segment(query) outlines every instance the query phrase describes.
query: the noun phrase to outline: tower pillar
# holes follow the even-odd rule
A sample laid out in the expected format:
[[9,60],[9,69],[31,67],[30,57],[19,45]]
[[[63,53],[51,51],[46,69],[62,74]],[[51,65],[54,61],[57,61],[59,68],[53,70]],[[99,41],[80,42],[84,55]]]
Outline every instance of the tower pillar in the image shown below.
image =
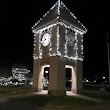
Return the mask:
[[77,61],[79,60],[75,61],[75,67],[73,67],[74,69],[73,73],[74,72],[73,74],[72,72],[72,76],[73,78],[71,91],[74,93],[81,93],[83,88],[82,83],[82,61]]
[[65,95],[66,94],[65,85],[65,70],[66,72],[65,67],[65,60],[62,58],[55,56],[56,57],[51,57],[50,60],[50,67],[49,82],[49,88],[48,93],[51,95],[57,95],[57,96],[61,95]]
[[33,69],[33,80],[32,91],[39,92],[41,92],[43,89],[43,85],[42,81],[43,77],[43,73],[44,69],[43,68],[40,64],[40,59],[36,59],[38,60],[34,60]]

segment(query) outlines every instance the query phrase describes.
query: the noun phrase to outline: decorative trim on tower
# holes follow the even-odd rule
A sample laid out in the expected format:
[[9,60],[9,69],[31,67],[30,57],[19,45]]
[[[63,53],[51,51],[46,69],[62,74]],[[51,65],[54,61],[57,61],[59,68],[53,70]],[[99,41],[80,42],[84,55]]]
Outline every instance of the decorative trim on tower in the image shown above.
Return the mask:
[[[40,20],[37,21],[38,22],[33,25],[32,29],[34,33],[35,29],[41,21],[42,22],[42,20],[53,10],[55,9],[55,11],[53,12],[55,17],[56,15],[57,14],[57,18],[59,18],[61,16],[61,10],[62,8],[66,8],[66,10],[68,10],[69,14],[75,19],[76,22],[78,22],[78,24],[80,25],[80,27],[82,27],[82,31],[85,33],[87,32],[87,30],[84,25],[76,17],[65,5],[61,0],[59,0],[49,9],[49,11],[46,12],[43,16],[42,18],[40,18]],[[58,7],[55,9],[55,7]],[[57,9],[57,10],[56,10]],[[57,12],[57,13],[56,12]],[[55,20],[56,20],[56,19]]]
[[[44,32],[44,31],[49,29],[53,30],[51,29],[56,26],[57,27],[56,38],[57,38],[56,47],[57,47],[55,52],[52,51],[52,43],[50,43],[48,47],[49,49],[49,54],[50,58],[52,56],[58,56],[64,58],[66,58],[72,60],[83,60],[83,38],[83,34],[87,32],[87,30],[77,19],[71,11],[70,13],[70,10],[66,7],[62,1],[58,0],[50,9],[47,13],[46,12],[44,16],[43,14],[43,18],[39,18],[41,19],[36,23],[35,24],[34,26],[33,24],[32,30],[34,34],[34,45],[35,47],[36,40],[36,38],[35,38],[38,33],[39,35],[39,54],[35,55],[35,48],[34,49],[33,58],[36,59],[42,59],[43,55],[42,56],[43,52],[43,51],[41,47],[41,40],[42,32]],[[67,48],[67,41],[64,45],[64,51],[63,55],[59,48],[60,37],[61,37],[59,32],[60,30],[60,26],[66,27],[65,28],[65,37],[67,37],[68,30],[66,29],[69,29],[75,32],[75,45],[73,49],[75,50],[75,57],[74,55],[68,56],[67,51],[68,53]],[[80,35],[82,40],[80,41],[82,42],[80,47],[81,53],[82,55],[79,55],[78,52],[79,47],[78,46],[78,35],[77,37],[78,33]],[[63,13],[64,14],[64,10],[66,10],[67,10],[66,13],[68,13],[68,16],[73,18],[73,22],[72,23],[70,19],[70,21],[65,19],[64,17],[65,16],[61,14]],[[49,19],[46,19],[46,16],[47,18],[50,13],[53,17]],[[63,7],[64,9],[63,11]]]

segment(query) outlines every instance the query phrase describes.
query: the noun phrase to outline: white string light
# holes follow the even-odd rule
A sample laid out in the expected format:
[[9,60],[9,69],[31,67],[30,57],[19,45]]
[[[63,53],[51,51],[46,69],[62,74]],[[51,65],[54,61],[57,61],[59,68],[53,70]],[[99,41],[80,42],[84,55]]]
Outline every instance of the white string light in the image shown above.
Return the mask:
[[[55,53],[51,54],[51,49],[52,51],[51,45],[52,45],[50,42],[49,52],[49,56],[58,56],[63,57],[74,60],[83,60],[83,58],[79,58],[78,55],[78,43],[77,34],[78,32],[81,36],[83,40],[83,34],[85,34],[81,32],[81,31],[74,28],[62,22],[58,22],[53,24],[52,24],[48,26],[37,31],[36,31],[35,35],[37,33],[41,33],[39,35],[40,39],[39,37],[39,56],[34,57],[34,59],[41,59],[42,58],[42,54],[41,43],[40,44],[41,40],[41,35],[42,31],[43,31],[50,28],[52,29],[52,27],[57,25],[58,26],[57,29],[57,45],[56,43],[57,47],[57,53]],[[67,47],[67,43],[65,43],[65,52],[64,52],[66,55],[61,55],[61,52],[59,50],[59,36],[60,38],[59,31],[59,25],[63,25],[64,27],[69,29],[75,31],[75,40],[76,40],[74,48],[76,51],[76,56],[74,57],[70,56],[72,57],[67,56]],[[83,54],[83,48],[81,45],[81,51],[82,49],[81,53]],[[67,30],[65,30],[65,33],[67,33]],[[35,47],[35,44],[34,45]]]
[[[38,29],[34,27],[36,27],[38,23],[42,21],[42,19],[41,19],[36,23],[35,24],[32,28],[33,33],[36,34],[33,36],[36,36],[37,33],[40,33],[39,38],[39,56],[35,56],[35,52],[34,54],[34,59],[40,59],[42,58],[42,54],[41,41],[41,33],[45,30],[51,28],[52,30],[53,26],[57,26],[57,44],[56,42],[57,48],[56,48],[57,50],[54,54],[52,50],[52,49],[51,45],[52,47],[52,43],[50,43],[49,48],[49,56],[59,56],[61,57],[70,59],[75,60],[83,60],[83,57],[79,58],[78,53],[78,39],[77,34],[80,34],[81,38],[82,37],[81,41],[82,41],[81,47],[80,45],[81,50],[81,54],[83,54],[83,38],[83,34],[87,32],[87,30],[80,22],[79,20],[78,23],[84,28],[83,30],[79,28],[64,20],[60,19],[59,15],[54,21],[54,23],[52,22],[48,24],[46,24],[42,27],[44,28],[40,28]],[[65,50],[64,53],[66,54],[62,55],[62,54],[59,50],[59,42],[60,44],[59,37],[60,37],[59,30],[59,25],[61,25],[65,27],[65,37],[67,34],[67,30],[66,30],[67,28],[74,31],[75,33],[75,39],[76,41],[74,45],[75,55],[74,57],[74,55],[70,57],[70,56],[67,55],[67,42],[65,42],[64,46]],[[50,10],[53,10],[57,5],[57,14],[60,15],[60,9],[61,7],[65,7],[68,11],[69,10],[70,14],[73,18],[74,16],[74,19],[77,19],[64,4],[62,1],[58,0],[50,9],[47,13],[44,13],[46,14],[42,16],[45,17],[48,13],[49,15]],[[36,43],[36,42],[37,41],[33,42]],[[35,49],[33,50],[35,51]]]
[[12,68],[13,79],[14,78],[20,80],[18,81],[26,80],[26,79],[25,75],[30,73],[30,70],[28,70],[24,68]]
[[50,11],[46,11],[48,12],[44,14],[42,18],[40,18],[40,21],[39,19],[37,23],[34,24],[36,25],[33,25],[32,30],[39,24],[39,22],[41,22],[44,17],[48,15],[46,14],[49,14],[51,10],[53,10],[56,6],[57,8],[57,12],[59,16],[60,14],[60,9],[63,7],[65,7],[69,12],[72,17],[74,17],[74,20],[75,18],[78,22],[86,31],[87,33],[87,29],[83,26],[82,22],[81,24],[80,22],[70,10],[66,7],[62,1],[58,0],[49,10]]

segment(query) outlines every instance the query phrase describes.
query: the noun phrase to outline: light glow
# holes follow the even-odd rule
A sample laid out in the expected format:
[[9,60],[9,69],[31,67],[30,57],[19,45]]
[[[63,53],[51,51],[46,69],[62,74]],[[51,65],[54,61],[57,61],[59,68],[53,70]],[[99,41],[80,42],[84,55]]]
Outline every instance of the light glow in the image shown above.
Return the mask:
[[[67,26],[67,25],[61,22],[57,22],[56,24],[54,23],[53,25],[49,25],[47,28],[43,28],[43,29],[37,31],[35,34],[39,32],[40,33],[39,36],[39,56],[36,56],[34,53],[34,59],[41,59],[42,57],[41,41],[41,35],[42,31],[46,30],[44,29],[49,29],[51,26],[51,30],[53,26],[57,26],[57,45],[56,43],[57,47],[57,53],[55,53],[51,54],[52,47],[51,49],[52,42],[51,44],[50,42],[49,51],[49,56],[58,56],[70,59],[75,60],[79,60],[83,61],[83,58],[79,58],[78,55],[78,41],[77,34],[79,33],[81,36],[83,40],[83,36],[81,32],[73,28],[70,27],[72,26]],[[72,57],[67,56],[67,41],[65,44],[65,53],[64,51],[65,55],[62,55],[60,51],[59,50],[59,41],[60,43],[59,39],[60,35],[59,34],[59,25],[61,25],[66,26],[64,27],[72,30],[75,31],[75,42],[76,40],[74,48],[76,51],[76,56],[74,57],[70,56]],[[83,45],[81,45],[81,52],[83,55]],[[67,30],[65,30],[66,35],[67,34]],[[37,42],[35,41],[34,41],[35,43]],[[35,47],[35,44],[34,45]]]
[[30,73],[30,70],[19,68],[12,68],[13,79],[14,78],[20,80],[18,81],[26,80],[26,79],[25,75]]
[[[56,46],[57,44],[56,52],[53,52],[52,49],[52,44],[50,41],[49,48],[49,56],[61,56],[59,57],[75,60],[81,60],[82,62],[83,58],[83,34],[87,32],[87,29],[80,23],[81,22],[77,20],[78,22],[85,30],[83,30],[73,25],[62,19],[60,19],[59,15],[61,14],[60,11],[60,9],[64,7],[68,10],[69,10],[70,14],[74,19],[77,19],[72,12],[70,12],[70,10],[66,7],[62,1],[58,0],[50,9],[48,12],[47,10],[47,14],[46,12],[44,16],[43,14],[43,18],[39,18],[41,19],[36,23],[35,24],[32,28],[32,30],[34,34],[34,49],[33,58],[36,59],[42,59],[42,55],[41,40],[42,32],[43,32],[47,29],[48,31],[51,27],[51,29],[55,26],[57,26],[57,39],[56,39],[57,41]],[[75,41],[74,48],[73,48],[75,51],[75,57],[74,55],[72,56],[68,56],[67,53],[68,52],[67,49],[67,40],[64,45],[65,52],[64,50],[64,55],[62,55],[62,54],[59,50],[60,37],[59,30],[60,28],[59,27],[60,25],[65,27],[65,37],[67,37],[67,31],[68,33],[67,29],[73,30],[75,33]],[[49,23],[44,25],[43,25],[42,29],[41,27],[39,28],[35,28],[39,22],[41,22],[44,17],[47,16],[48,13],[50,13],[50,11],[56,7],[57,5],[57,15],[58,15],[56,19]],[[36,56],[35,53],[36,49],[35,51],[35,45],[36,41],[35,36],[36,38],[36,34],[39,34],[39,55]],[[79,43],[78,40],[78,35],[79,33],[82,39],[81,40],[82,43],[80,47],[82,57],[81,55],[79,58],[78,51],[79,50],[78,43]]]

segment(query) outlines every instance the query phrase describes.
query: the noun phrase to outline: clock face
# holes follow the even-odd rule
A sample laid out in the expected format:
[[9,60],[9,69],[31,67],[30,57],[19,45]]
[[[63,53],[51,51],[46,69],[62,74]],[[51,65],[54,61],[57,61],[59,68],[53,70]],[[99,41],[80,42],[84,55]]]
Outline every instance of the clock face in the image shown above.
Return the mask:
[[42,38],[42,44],[44,47],[48,45],[50,42],[50,34],[49,33],[45,33]]
[[67,37],[67,44],[70,46],[74,46],[75,40],[75,36],[73,34],[69,34]]

